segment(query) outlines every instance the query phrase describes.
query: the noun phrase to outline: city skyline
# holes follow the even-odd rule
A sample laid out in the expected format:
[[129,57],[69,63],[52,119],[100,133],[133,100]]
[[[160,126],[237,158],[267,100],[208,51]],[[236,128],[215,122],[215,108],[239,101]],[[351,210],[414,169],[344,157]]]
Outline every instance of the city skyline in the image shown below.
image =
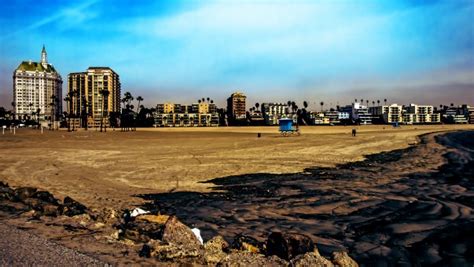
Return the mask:
[[[414,102],[425,104],[474,103],[474,26],[469,22],[474,12],[474,2],[470,1],[339,1],[298,1],[294,4],[287,1],[159,1],[145,1],[138,4],[131,1],[86,1],[65,3],[61,1],[24,1],[7,4],[1,11],[0,44],[0,106],[9,107],[12,100],[12,73],[23,60],[39,61],[38,52],[44,43],[48,51],[49,60],[63,77],[91,66],[109,66],[121,76],[122,91],[143,96],[145,105],[150,106],[165,102],[193,102],[202,97],[210,97],[223,107],[228,96],[235,91],[242,91],[248,96],[248,103],[263,102],[309,101],[310,107],[317,109],[319,101],[344,104],[358,98],[374,100],[387,98],[392,102],[403,104]],[[64,94],[68,89],[63,85]]]

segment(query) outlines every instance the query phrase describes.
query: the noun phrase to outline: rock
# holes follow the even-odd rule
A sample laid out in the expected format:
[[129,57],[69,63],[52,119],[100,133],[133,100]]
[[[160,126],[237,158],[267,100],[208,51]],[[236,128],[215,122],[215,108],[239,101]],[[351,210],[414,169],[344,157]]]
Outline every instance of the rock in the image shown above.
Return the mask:
[[121,230],[121,237],[137,242],[146,243],[151,239],[155,239],[157,240],[162,238],[164,225],[163,224],[151,223],[146,221],[134,220],[136,221],[131,221],[125,224],[119,225],[119,227]]
[[264,248],[263,244],[254,238],[250,237],[251,236],[246,236],[242,234],[238,234],[234,239],[231,247],[234,249],[255,253],[263,253],[264,249]]
[[73,216],[83,214],[87,212],[87,208],[85,206],[71,198],[67,196],[64,200],[63,203],[63,209],[62,213],[67,216]]
[[185,225],[178,220],[176,216],[170,216],[164,225],[163,232],[161,240],[166,242],[172,244],[178,245],[186,247],[190,249],[195,249],[197,250],[201,248],[201,244],[200,242],[190,228]]
[[56,205],[60,204],[59,203],[58,199],[57,199],[50,193],[46,191],[37,191],[30,197],[35,198],[36,198],[44,202]]
[[259,267],[260,266],[288,266],[288,262],[275,256],[265,257],[264,255],[250,252],[241,251],[237,251],[230,254],[225,257],[222,261],[218,263],[218,266],[234,267],[240,266],[244,267],[251,266]]
[[334,265],[333,263],[320,255],[317,249],[313,252],[309,252],[302,255],[300,255],[296,256],[292,261],[291,259],[291,265],[295,267],[307,267],[316,266],[333,267]]
[[11,200],[13,200],[15,195],[15,194],[14,190],[9,187],[8,188],[8,184],[3,184],[1,181],[0,183],[0,199]]
[[345,251],[341,251],[339,252],[333,252],[332,257],[332,261],[336,266],[345,267],[357,267],[359,266],[357,262],[350,257]]
[[38,199],[34,198],[26,198],[22,200],[23,203],[27,205],[32,209],[36,210],[37,211],[43,211],[43,206],[47,204]]
[[149,258],[151,257],[151,253],[152,249],[148,244],[144,244],[140,251],[139,252],[139,257],[144,257]]
[[174,262],[185,259],[192,258],[196,258],[202,256],[202,250],[199,248],[192,248],[181,245],[174,244],[170,244],[162,241],[156,240],[151,240],[145,245],[148,247],[142,248],[143,255],[147,256],[148,248],[150,251],[150,257],[153,257],[163,261],[174,261]]
[[267,255],[275,255],[285,260],[289,260],[301,254],[309,252],[313,252],[315,248],[313,241],[307,236],[302,234],[286,233],[276,232],[272,232],[269,236],[267,240]]
[[42,215],[46,216],[50,216],[55,217],[61,214],[61,208],[58,206],[50,204],[47,204],[42,207]]
[[204,258],[206,262],[211,264],[215,264],[223,260],[227,255],[225,252],[229,250],[229,245],[224,239],[222,236],[215,236],[204,244]]
[[145,221],[155,223],[164,225],[166,223],[170,216],[166,215],[140,215],[135,218],[135,220]]
[[15,196],[19,201],[23,201],[28,198],[32,197],[33,195],[37,190],[36,188],[28,187],[20,187],[15,190]]

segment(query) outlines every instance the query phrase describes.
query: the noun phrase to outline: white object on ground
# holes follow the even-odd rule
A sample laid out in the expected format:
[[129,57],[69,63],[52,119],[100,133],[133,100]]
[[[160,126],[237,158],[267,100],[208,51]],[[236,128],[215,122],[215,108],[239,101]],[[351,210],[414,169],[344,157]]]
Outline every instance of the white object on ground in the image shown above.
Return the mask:
[[201,244],[202,246],[203,244],[203,240],[200,234],[200,230],[197,228],[193,228],[192,231],[200,242]]
[[150,213],[149,211],[145,211],[145,210],[139,208],[135,208],[131,213],[130,215],[131,217],[135,217],[140,215]]

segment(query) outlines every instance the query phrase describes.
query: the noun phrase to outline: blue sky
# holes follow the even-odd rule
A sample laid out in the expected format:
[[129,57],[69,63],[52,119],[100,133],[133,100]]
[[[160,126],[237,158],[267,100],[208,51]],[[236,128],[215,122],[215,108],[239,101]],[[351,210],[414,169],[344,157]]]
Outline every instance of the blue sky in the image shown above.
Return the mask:
[[245,92],[251,103],[268,101],[285,102],[289,100],[308,101],[313,108],[320,102],[345,104],[360,98],[374,100],[388,98],[390,102],[405,104],[412,102],[436,104],[454,102],[474,105],[474,22],[474,0],[440,1],[369,0],[297,1],[125,1],[101,0],[79,1],[11,0],[2,2],[0,13],[0,105],[9,105],[12,97],[12,73],[22,60],[39,60],[42,44],[46,45],[49,60],[59,71],[65,81],[69,72],[85,71],[89,66],[110,66],[120,75],[123,90],[145,97],[145,106],[167,101],[189,103],[208,96],[223,106],[228,95],[237,90]]

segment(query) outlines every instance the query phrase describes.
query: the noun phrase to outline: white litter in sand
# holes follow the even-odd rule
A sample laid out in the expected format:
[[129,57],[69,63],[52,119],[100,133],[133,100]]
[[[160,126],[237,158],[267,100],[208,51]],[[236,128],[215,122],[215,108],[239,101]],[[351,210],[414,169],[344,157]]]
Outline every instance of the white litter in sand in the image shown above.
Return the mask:
[[149,211],[145,211],[145,210],[139,208],[135,208],[131,213],[130,215],[131,217],[135,217],[140,215],[150,213]]
[[200,234],[200,230],[197,228],[193,228],[192,231],[200,242],[202,244],[203,244],[203,240]]

